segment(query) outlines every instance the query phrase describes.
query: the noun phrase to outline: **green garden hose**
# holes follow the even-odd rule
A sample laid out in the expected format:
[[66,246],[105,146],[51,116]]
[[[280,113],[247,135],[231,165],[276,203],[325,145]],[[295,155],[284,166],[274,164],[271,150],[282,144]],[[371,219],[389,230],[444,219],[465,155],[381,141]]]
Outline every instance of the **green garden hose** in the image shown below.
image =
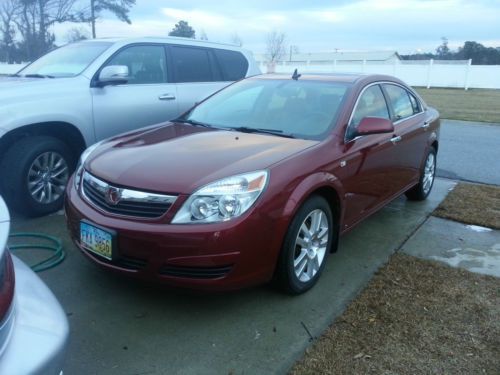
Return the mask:
[[14,233],[10,234],[9,238],[31,238],[40,239],[45,242],[49,242],[51,244],[19,244],[9,245],[9,249],[14,252],[18,250],[34,249],[51,251],[53,254],[49,257],[33,265],[30,265],[31,269],[36,272],[40,272],[54,267],[61,263],[65,258],[65,252],[63,249],[62,243],[60,239],[48,235],[37,233],[23,233]]

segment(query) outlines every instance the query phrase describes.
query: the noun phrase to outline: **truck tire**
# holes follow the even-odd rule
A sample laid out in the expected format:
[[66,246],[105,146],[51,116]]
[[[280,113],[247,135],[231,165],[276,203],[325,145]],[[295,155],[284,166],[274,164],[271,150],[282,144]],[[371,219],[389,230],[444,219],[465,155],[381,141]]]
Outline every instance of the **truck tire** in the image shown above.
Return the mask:
[[1,182],[1,191],[10,208],[24,215],[32,217],[40,216],[57,211],[62,207],[66,185],[76,165],[76,158],[67,145],[55,137],[47,136],[29,136],[19,140],[10,147],[5,154],[0,164]]

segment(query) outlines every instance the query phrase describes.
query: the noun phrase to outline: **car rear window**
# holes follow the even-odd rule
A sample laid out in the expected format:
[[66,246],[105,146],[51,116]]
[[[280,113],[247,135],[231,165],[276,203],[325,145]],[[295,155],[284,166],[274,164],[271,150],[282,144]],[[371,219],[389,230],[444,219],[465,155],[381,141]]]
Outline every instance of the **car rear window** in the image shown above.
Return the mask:
[[219,64],[222,71],[223,79],[226,81],[235,81],[241,79],[245,77],[248,70],[248,62],[242,53],[234,51],[215,49],[214,51]]
[[204,48],[189,47],[181,46],[172,46],[170,50],[174,67],[175,77],[176,82],[182,83],[183,82],[211,82],[214,80],[209,56],[209,50]]

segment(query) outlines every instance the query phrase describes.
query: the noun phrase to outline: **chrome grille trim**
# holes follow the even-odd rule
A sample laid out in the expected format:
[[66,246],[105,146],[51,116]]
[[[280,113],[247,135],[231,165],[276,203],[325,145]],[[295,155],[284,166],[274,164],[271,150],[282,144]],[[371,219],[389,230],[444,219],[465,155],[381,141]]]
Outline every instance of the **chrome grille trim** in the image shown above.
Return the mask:
[[[176,196],[151,193],[115,186],[97,178],[84,170],[82,181],[82,195],[87,202],[104,211],[113,214],[123,216],[145,218],[158,218],[165,214],[177,198]],[[106,197],[110,189],[114,189],[120,193],[120,200],[115,204],[109,202]]]

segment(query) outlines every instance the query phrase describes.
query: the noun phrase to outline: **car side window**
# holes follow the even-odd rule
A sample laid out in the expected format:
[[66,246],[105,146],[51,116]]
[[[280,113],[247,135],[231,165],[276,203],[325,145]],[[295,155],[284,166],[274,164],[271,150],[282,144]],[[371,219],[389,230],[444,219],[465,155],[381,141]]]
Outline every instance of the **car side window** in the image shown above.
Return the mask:
[[353,114],[349,127],[349,131],[352,135],[356,128],[364,117],[379,117],[387,119],[390,119],[389,111],[387,105],[385,98],[379,85],[374,85],[367,88],[360,96]]
[[172,58],[175,76],[178,83],[191,82],[210,82],[214,81],[214,77],[213,77],[208,49],[184,46],[171,46]]
[[397,121],[413,115],[414,113],[414,107],[410,100],[410,95],[407,90],[399,86],[388,84],[383,86],[387,93],[394,112],[394,116],[393,121]]
[[234,51],[215,49],[214,52],[217,59],[222,70],[223,76],[224,81],[235,81],[244,78],[247,72],[249,63],[242,53]]
[[422,111],[421,106],[419,102],[415,97],[415,96],[410,93],[409,92],[409,96],[412,106],[414,115],[415,114],[419,113]]
[[115,65],[124,65],[128,67],[129,71],[129,79],[127,84],[152,84],[165,83],[167,80],[165,56],[165,51],[163,46],[151,45],[149,46],[143,45],[129,47],[119,52],[106,63],[106,66]]

